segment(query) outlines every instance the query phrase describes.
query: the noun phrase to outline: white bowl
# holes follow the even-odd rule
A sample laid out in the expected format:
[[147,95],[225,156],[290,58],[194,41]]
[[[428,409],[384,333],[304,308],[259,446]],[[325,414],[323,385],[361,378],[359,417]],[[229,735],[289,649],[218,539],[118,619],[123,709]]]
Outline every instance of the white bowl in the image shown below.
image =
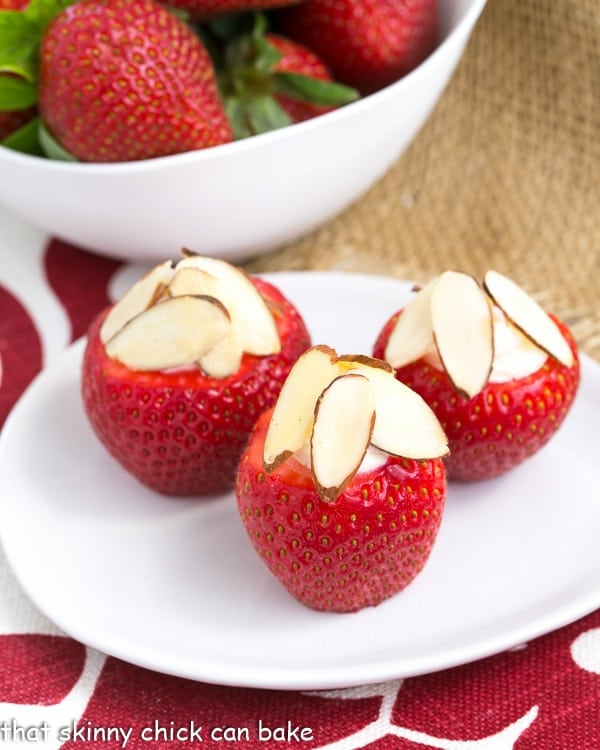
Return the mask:
[[0,201],[27,220],[56,237],[101,254],[126,260],[155,262],[173,256],[182,246],[237,262],[287,243],[326,222],[366,192],[394,163],[419,130],[436,103],[455,68],[486,0],[441,0],[442,42],[429,58],[400,81],[343,108],[311,120],[237,142],[175,156],[117,164],[81,164],[53,161],[21,154],[0,146]]

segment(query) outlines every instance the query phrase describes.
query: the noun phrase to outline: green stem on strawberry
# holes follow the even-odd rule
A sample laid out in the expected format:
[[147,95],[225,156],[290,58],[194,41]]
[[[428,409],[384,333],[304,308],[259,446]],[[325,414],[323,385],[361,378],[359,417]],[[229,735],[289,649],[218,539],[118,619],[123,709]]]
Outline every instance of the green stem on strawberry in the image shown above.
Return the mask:
[[79,160],[76,157],[64,148],[51,134],[41,119],[39,119],[37,125],[37,132],[39,144],[43,154],[47,157],[53,160],[75,162]]
[[31,82],[12,74],[0,76],[0,111],[10,111],[26,109],[35,104],[37,100],[37,90],[35,85]]
[[350,103],[358,98],[357,91],[340,83],[325,81],[300,74],[285,72],[278,72],[273,75],[273,86],[275,92],[297,100],[324,106],[339,106]]
[[0,139],[0,144],[17,151],[38,156],[45,156],[45,151],[39,140],[40,119],[36,116],[36,107],[38,100],[39,66],[39,56],[42,37],[47,26],[54,17],[75,0],[31,0],[22,10],[0,10],[0,111],[3,121]]
[[271,95],[267,94],[263,95],[254,94],[246,99],[235,95],[227,97],[224,102],[225,109],[233,130],[236,139],[244,138],[290,125],[292,121]]
[[[37,85],[39,66],[39,51],[43,32],[52,19],[68,6],[73,4],[76,0],[33,0],[21,11],[0,11],[0,73],[8,73],[30,84]],[[0,110],[10,109],[11,105],[0,99]],[[20,107],[30,106],[31,103]]]
[[327,109],[347,104],[359,98],[357,91],[332,80],[327,68],[311,51],[301,47],[291,40],[267,33],[267,21],[264,14],[255,12],[252,28],[238,33],[235,29],[244,29],[248,24],[248,14],[224,19],[221,25],[212,23],[208,27],[225,42],[219,79],[221,94],[236,138],[242,138],[280,128],[322,113]]

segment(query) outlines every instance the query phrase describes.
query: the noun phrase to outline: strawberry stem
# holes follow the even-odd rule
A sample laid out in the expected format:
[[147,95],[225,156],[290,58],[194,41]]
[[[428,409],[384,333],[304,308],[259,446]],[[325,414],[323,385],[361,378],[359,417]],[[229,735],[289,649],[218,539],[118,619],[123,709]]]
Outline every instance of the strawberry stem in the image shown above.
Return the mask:
[[69,152],[61,145],[55,139],[46,127],[42,120],[38,118],[38,137],[40,146],[44,154],[49,158],[54,160],[75,162],[79,160]]
[[27,109],[37,102],[37,90],[35,84],[11,74],[0,76],[0,111],[10,111]]
[[[248,29],[248,14],[228,21],[232,24],[219,30],[226,42],[220,68],[219,85],[234,134],[237,139],[290,125],[293,121],[278,99],[279,94],[286,98],[319,106],[336,107],[358,99],[358,92],[337,82],[319,79],[306,74],[277,70],[284,55],[267,36],[267,19],[264,13],[254,13],[252,26]],[[244,32],[236,33],[234,28],[245,28]]]
[[357,100],[359,96],[356,90],[345,85],[331,81],[326,81],[308,76],[289,72],[276,72],[273,76],[273,87],[275,92],[297,100],[325,106],[340,106]]
[[39,50],[44,31],[53,18],[76,0],[31,0],[23,10],[0,10],[0,74],[9,74],[0,76],[0,112],[26,108],[37,102],[37,83],[39,72]]

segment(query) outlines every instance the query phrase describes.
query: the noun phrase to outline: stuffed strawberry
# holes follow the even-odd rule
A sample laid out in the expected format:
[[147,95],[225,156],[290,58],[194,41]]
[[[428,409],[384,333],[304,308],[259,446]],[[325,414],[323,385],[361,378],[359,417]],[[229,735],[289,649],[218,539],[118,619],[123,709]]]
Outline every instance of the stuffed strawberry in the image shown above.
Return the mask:
[[277,16],[277,24],[281,32],[307,46],[326,61],[337,80],[359,89],[362,94],[371,93],[395,81],[413,69],[432,52],[438,41],[438,0],[342,0],[308,0],[282,10]]
[[274,402],[294,361],[310,344],[309,334],[299,313],[274,286],[258,278],[252,278],[224,261],[190,254],[175,265],[169,261],[156,266],[127,292],[117,304],[102,313],[90,327],[83,363],[82,392],[85,411],[96,434],[111,454],[143,484],[168,495],[199,495],[232,489],[238,461],[258,416]]
[[510,279],[494,271],[486,273],[483,286],[466,273],[448,271],[427,284],[405,307],[385,324],[374,347],[374,355],[384,358],[395,368],[396,377],[421,394],[437,415],[449,438],[450,454],[445,460],[448,479],[475,480],[491,478],[509,471],[542,448],[561,425],[576,395],[581,376],[576,342],[565,325],[545,311]]
[[445,501],[445,475],[441,456],[447,452],[446,437],[431,410],[418,395],[398,382],[386,363],[361,356],[338,356],[334,350],[318,345],[301,356],[290,372],[274,408],[260,418],[239,464],[236,489],[239,513],[254,548],[277,579],[302,603],[317,610],[352,612],[382,602],[408,585],[426,564],[440,525]]
[[223,69],[220,73],[220,88],[235,136],[241,138],[275,129],[318,116],[358,98],[358,91],[335,82],[323,60],[306,47],[281,35],[267,32],[265,15],[255,14],[253,28],[246,33],[233,34],[226,44]]

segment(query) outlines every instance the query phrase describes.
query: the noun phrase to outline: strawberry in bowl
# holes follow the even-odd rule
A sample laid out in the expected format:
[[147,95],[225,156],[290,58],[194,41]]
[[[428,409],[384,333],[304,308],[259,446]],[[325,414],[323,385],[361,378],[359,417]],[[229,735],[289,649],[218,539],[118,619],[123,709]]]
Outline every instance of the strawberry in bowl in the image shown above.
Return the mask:
[[[229,142],[234,138],[221,102],[215,70],[209,52],[191,27],[169,11],[165,4],[149,0],[33,0],[18,11],[0,8],[0,71],[12,73],[10,90],[4,85],[0,90],[0,112],[36,106],[40,115],[12,146],[18,150],[44,153],[56,160],[104,163],[143,160],[207,148]],[[27,132],[33,143],[26,146]]]
[[310,48],[327,62],[337,80],[357,88],[364,94],[372,93],[399,80],[429,56],[439,42],[439,0],[403,0],[399,3],[383,0],[306,0],[281,10],[277,18],[278,27],[285,34]]
[[258,416],[273,404],[294,361],[310,344],[310,336],[298,311],[270,282],[248,276],[235,266],[221,260],[188,254],[176,264],[167,261],[158,265],[131,287],[119,302],[101,313],[90,328],[83,360],[81,387],[85,412],[97,436],[114,458],[143,484],[167,495],[197,495],[227,491],[233,487],[238,461]]
[[267,20],[264,14],[255,14],[250,29],[236,33],[226,41],[223,57],[227,61],[220,73],[220,88],[224,103],[235,137],[240,139],[311,119],[357,99],[359,95],[356,90],[334,81],[330,71],[322,59],[308,48],[287,37],[267,32]]
[[527,293],[511,280],[495,271],[487,271],[482,286],[469,274],[448,270],[424,286],[406,306],[385,323],[374,346],[374,356],[382,357],[395,369],[396,377],[421,394],[439,418],[449,439],[450,454],[445,460],[448,479],[481,480],[501,475],[520,464],[543,447],[561,425],[575,397],[580,382],[580,368],[576,342],[565,324],[542,309]]
[[340,356],[327,346],[315,346],[303,354],[292,368],[274,408],[260,416],[238,469],[236,492],[239,514],[253,546],[271,572],[295,598],[308,607],[321,611],[350,612],[377,605],[403,589],[419,574],[428,559],[442,519],[446,491],[444,467],[441,457],[447,452],[447,442],[438,420],[420,396],[396,380],[392,369],[383,362],[363,356]]

